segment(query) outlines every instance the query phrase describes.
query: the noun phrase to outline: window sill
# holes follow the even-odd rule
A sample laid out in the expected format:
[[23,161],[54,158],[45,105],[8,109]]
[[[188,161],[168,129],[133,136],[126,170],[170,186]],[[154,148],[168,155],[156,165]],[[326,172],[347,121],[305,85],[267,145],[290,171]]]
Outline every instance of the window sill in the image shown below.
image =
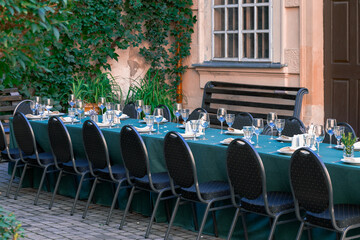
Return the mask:
[[253,62],[233,62],[213,61],[206,61],[202,63],[200,63],[192,64],[192,67],[199,68],[248,68],[262,68],[279,69],[283,68],[287,66],[286,64],[276,63]]

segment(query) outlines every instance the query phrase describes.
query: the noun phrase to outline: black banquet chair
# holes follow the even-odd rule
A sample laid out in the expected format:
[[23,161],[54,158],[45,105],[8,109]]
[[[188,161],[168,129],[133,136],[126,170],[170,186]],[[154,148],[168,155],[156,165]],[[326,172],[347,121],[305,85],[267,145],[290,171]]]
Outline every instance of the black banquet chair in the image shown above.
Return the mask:
[[[168,239],[172,225],[176,216],[177,211],[180,204],[196,202],[206,204],[206,207],[197,237],[197,240],[201,239],[201,235],[204,228],[208,213],[211,212],[213,217],[215,236],[217,236],[217,230],[216,219],[214,211],[232,207],[232,205],[213,206],[214,203],[231,198],[229,184],[223,181],[212,181],[199,183],[197,173],[194,157],[188,145],[178,132],[170,132],[166,134],[164,141],[164,153],[166,164],[170,178],[170,182],[173,194],[177,197],[176,203],[168,227],[165,237],[165,239]],[[176,186],[180,187],[177,189],[174,187]]]
[[29,122],[22,112],[17,112],[13,119],[13,126],[15,138],[19,149],[20,158],[24,163],[24,169],[21,176],[20,180],[14,199],[17,199],[18,194],[22,184],[26,171],[28,167],[34,167],[42,169],[43,171],[41,179],[37,193],[35,199],[34,204],[37,205],[38,199],[47,173],[55,172],[59,170],[54,168],[54,160],[53,156],[51,152],[40,152],[38,149],[33,130]]
[[[344,131],[346,135],[350,132],[351,134],[352,132],[352,136],[356,138],[356,134],[354,130],[351,125],[345,122],[340,122],[336,124],[338,125],[336,126],[344,126],[345,130],[346,131]],[[326,131],[325,137],[323,143],[330,143],[330,137],[328,133]],[[337,144],[337,140],[333,134],[332,139],[332,144]]]
[[268,239],[272,239],[277,225],[288,223],[296,219],[285,220],[279,221],[280,217],[294,212],[294,205],[291,193],[276,191],[267,191],[266,178],[265,170],[261,158],[252,145],[243,139],[235,139],[229,144],[227,152],[227,170],[230,186],[232,203],[237,209],[228,236],[230,240],[238,218],[241,215],[244,228],[245,239],[248,239],[245,218],[245,213],[249,212],[269,217],[272,221],[271,230]]
[[[285,124],[284,128],[282,132],[282,135],[290,137],[294,137],[293,136],[298,134],[302,134],[306,132],[306,130],[305,126],[301,120],[295,117],[290,117],[285,119]],[[264,129],[262,134],[265,135],[271,135],[271,129],[269,125],[266,125]],[[273,134],[274,136],[278,136],[278,132],[275,126],[273,129]]]
[[136,119],[137,117],[137,112],[135,106],[136,105],[132,102],[130,102],[126,104],[123,109],[123,113],[127,115],[131,118],[132,118]]
[[107,144],[105,138],[101,131],[94,121],[90,120],[86,120],[83,125],[82,133],[84,146],[87,159],[88,159],[90,171],[91,175],[95,178],[92,186],[85,210],[82,217],[85,219],[87,214],[88,209],[94,193],[96,186],[98,182],[108,182],[117,185],[110,210],[106,222],[107,226],[109,224],[113,209],[116,203],[118,196],[119,191],[121,187],[128,188],[125,168],[119,164],[111,164]]
[[[126,216],[131,205],[132,199],[136,190],[146,191],[156,193],[157,197],[149,223],[146,231],[145,238],[148,238],[157,209],[161,200],[167,200],[175,197],[171,193],[170,180],[167,172],[163,172],[155,173],[150,171],[150,165],[148,153],[144,141],[134,127],[129,125],[126,125],[121,129],[120,136],[122,156],[127,174],[128,181],[132,188],[122,220],[119,228],[122,229],[124,225]],[[168,208],[166,208],[167,212]]]
[[[77,189],[73,205],[71,211],[70,215],[73,215],[83,182],[85,180],[89,180],[90,178],[84,179],[89,172],[89,167],[88,162],[86,158],[79,158],[74,156],[73,147],[69,132],[62,121],[58,117],[54,116],[49,119],[48,124],[48,132],[51,149],[54,157],[55,165],[59,172],[52,197],[49,205],[49,209],[52,208],[59,184],[61,180],[62,176],[69,175],[75,176],[73,177],[77,187]],[[81,177],[79,183],[77,176]]]
[[156,107],[158,108],[163,108],[164,116],[164,118],[168,120],[168,122],[171,122],[172,118],[171,117],[171,113],[169,109],[166,105],[161,104]]
[[251,114],[246,112],[242,112],[237,114],[236,114],[234,122],[232,126],[233,128],[242,130],[244,126],[252,126],[253,124],[253,118]]
[[200,113],[207,113],[207,111],[205,109],[201,108],[197,108],[191,112],[188,119],[187,120],[187,121],[194,120],[198,120],[200,116]]
[[350,204],[334,204],[333,197],[333,191],[330,176],[324,164],[314,152],[308,148],[300,148],[294,152],[291,158],[289,173],[292,192],[295,204],[296,215],[301,224],[298,232],[297,239],[300,239],[303,231],[306,226],[309,230],[314,227],[318,227],[334,231],[341,235],[341,239],[352,239],[359,238],[360,235],[352,236],[347,238],[346,235],[349,230],[360,227],[360,205]]
[[31,109],[30,104],[33,101],[31,100],[24,100],[22,101],[21,102],[17,104],[16,109],[15,107],[13,115],[14,117],[17,112],[20,112],[26,115],[27,114],[31,114],[33,113]]

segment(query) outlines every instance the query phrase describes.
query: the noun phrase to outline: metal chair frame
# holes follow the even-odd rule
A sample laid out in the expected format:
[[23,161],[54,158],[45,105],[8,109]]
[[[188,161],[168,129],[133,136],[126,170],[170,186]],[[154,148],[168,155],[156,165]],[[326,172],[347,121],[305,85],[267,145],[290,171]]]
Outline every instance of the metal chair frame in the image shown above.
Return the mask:
[[207,113],[207,111],[203,108],[198,108],[194,109],[189,115],[189,119],[188,117],[187,121],[194,120],[198,120],[199,116],[197,118],[193,116],[196,116],[196,114],[199,114],[203,112],[203,113]]
[[[19,108],[20,107],[24,104],[26,103],[30,104],[29,103],[34,101],[27,99],[26,100],[22,100],[22,101],[18,103],[14,110],[13,115],[14,117],[17,112]],[[30,109],[30,106],[29,107]]]

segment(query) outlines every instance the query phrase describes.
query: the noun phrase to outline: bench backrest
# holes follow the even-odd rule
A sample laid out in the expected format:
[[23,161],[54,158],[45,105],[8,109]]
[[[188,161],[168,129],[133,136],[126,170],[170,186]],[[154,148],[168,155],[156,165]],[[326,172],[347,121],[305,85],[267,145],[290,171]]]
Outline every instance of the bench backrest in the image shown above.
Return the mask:
[[211,124],[221,124],[216,118],[217,109],[220,107],[226,108],[229,113],[249,112],[254,118],[260,118],[267,119],[267,112],[275,112],[278,114],[278,118],[287,118],[292,116],[299,118],[302,104],[303,95],[309,93],[306,88],[293,87],[273,86],[253,85],[210,81],[205,86],[203,96],[202,106],[211,116]]

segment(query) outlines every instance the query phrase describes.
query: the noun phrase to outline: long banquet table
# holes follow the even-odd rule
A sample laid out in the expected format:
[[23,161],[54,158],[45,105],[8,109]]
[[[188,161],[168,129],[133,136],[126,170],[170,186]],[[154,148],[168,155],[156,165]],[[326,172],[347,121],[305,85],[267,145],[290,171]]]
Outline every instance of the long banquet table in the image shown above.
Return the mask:
[[[241,137],[239,136],[221,135],[219,129],[206,129],[206,136],[208,140],[187,141],[193,153],[197,166],[199,181],[220,180],[227,180],[226,165],[226,145],[221,145],[220,141],[229,137]],[[329,144],[321,144],[320,153],[322,159],[327,167],[331,177],[334,191],[334,203],[349,203],[360,204],[360,189],[357,184],[360,180],[360,166],[344,164],[340,162],[342,151],[326,148]],[[270,140],[268,136],[259,136],[260,147],[258,151],[264,163],[266,174],[268,191],[290,191],[288,171],[290,160],[290,156],[278,154],[277,150],[291,144]],[[151,171],[156,172],[166,171],[165,163],[163,155],[163,140],[166,132],[171,131],[184,132],[184,129],[177,128],[175,123],[160,124],[161,135],[141,134],[149,154],[151,166]],[[249,213],[246,218],[250,239],[266,239],[270,230],[270,226],[268,218]],[[122,163],[120,148],[120,128],[103,128],[102,130],[108,145],[111,161],[115,163]],[[30,121],[34,131],[37,142],[45,151],[50,151],[47,129],[47,121]],[[154,198],[146,193],[141,193],[133,199],[132,210],[150,216]],[[217,211],[218,230],[221,237],[226,237],[236,208]],[[81,124],[67,125],[74,148],[75,156],[85,156],[82,140]],[[174,224],[194,231],[191,209],[189,205],[182,205]],[[290,224],[278,225],[276,232],[276,239],[295,239],[299,225],[298,221]],[[104,183],[102,187],[98,187],[95,196],[96,203],[100,204],[109,205],[112,198],[112,187],[108,184]],[[64,195],[74,197],[76,188],[73,179],[70,177],[62,180],[58,193]],[[29,171],[23,186],[32,187],[37,187],[40,179],[40,173],[35,168],[34,172]],[[335,239],[335,234],[329,231],[318,229],[312,229],[313,239]],[[119,195],[118,202],[120,209],[124,209],[127,201],[128,193],[125,189]],[[243,239],[243,234],[240,219],[232,239]],[[166,221],[166,216],[164,208],[160,207],[156,218],[158,222]],[[212,218],[208,217],[204,234],[213,234]],[[129,124],[140,127],[146,126],[133,119],[122,120],[122,126]],[[90,182],[84,186],[79,199],[87,199],[90,187]],[[10,138],[11,147],[16,146],[12,126]],[[198,216],[202,216],[204,209],[203,205],[197,204]],[[50,186],[53,191],[55,176],[52,176]],[[121,214],[124,212],[114,211],[114,214]],[[360,153],[355,151],[355,155],[360,157]],[[87,218],[92,218],[90,210]],[[55,198],[55,204],[60,204]],[[12,171],[11,164],[8,171]],[[77,212],[82,211],[78,207]],[[307,234],[303,234],[305,240]]]

